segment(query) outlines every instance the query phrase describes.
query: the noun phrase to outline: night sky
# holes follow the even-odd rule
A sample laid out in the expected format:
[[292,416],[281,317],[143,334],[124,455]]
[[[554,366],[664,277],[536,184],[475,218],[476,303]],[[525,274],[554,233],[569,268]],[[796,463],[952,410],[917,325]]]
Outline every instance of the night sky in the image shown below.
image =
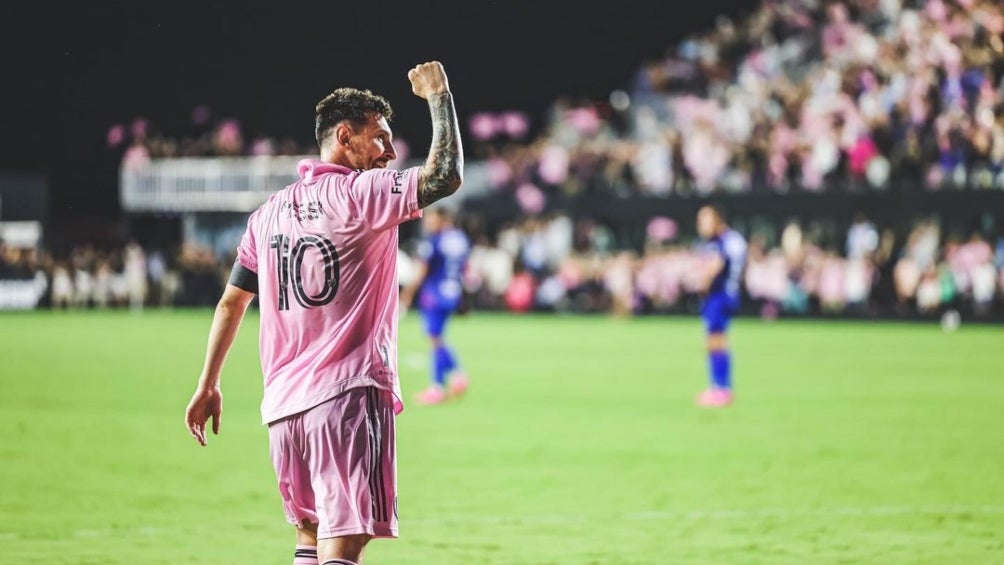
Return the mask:
[[185,134],[194,106],[207,104],[217,117],[237,117],[245,127],[245,135],[290,136],[304,144],[312,139],[314,103],[338,85],[369,88],[389,98],[395,108],[394,130],[412,143],[413,155],[425,152],[429,131],[426,105],[411,94],[405,72],[416,63],[438,58],[445,65],[461,118],[477,110],[527,110],[536,127],[548,105],[562,94],[605,99],[612,89],[625,87],[643,59],[659,56],[686,34],[710,29],[717,14],[738,14],[754,3],[717,0],[681,3],[666,0],[599,2],[448,1],[430,2],[279,2],[173,2],[71,3],[66,7],[44,2],[3,2],[0,18],[0,171],[44,173],[49,179],[52,221],[111,220],[120,216],[117,198],[118,153],[105,146],[108,127],[142,116],[167,134]]

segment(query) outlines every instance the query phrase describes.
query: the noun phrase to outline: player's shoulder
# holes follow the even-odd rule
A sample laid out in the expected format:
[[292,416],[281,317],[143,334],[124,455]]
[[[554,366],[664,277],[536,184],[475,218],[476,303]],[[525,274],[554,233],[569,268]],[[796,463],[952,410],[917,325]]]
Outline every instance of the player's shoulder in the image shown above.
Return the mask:
[[377,182],[403,182],[404,177],[418,168],[416,167],[404,169],[378,168],[366,169],[345,169],[343,176],[350,182],[364,181]]
[[305,191],[309,193],[319,192],[326,193],[340,193],[353,184],[364,171],[330,163],[324,163],[313,170],[306,172],[301,171],[301,178],[286,187],[281,193],[285,193],[289,195],[298,194]]
[[740,243],[745,244],[746,240],[737,230],[729,229],[726,233],[728,240],[731,241]]
[[440,245],[444,252],[452,256],[461,255],[467,253],[469,249],[469,243],[467,238],[463,231],[459,229],[453,228],[441,233]]
[[725,251],[730,254],[740,254],[745,252],[747,245],[745,240],[741,234],[733,230],[728,230],[722,237],[722,246]]
[[724,242],[724,234],[716,234],[706,239],[700,240],[702,241],[701,245],[706,249],[711,250],[715,250],[719,251],[723,248]]
[[405,193],[409,187],[414,186],[415,182],[414,177],[408,176],[413,174],[417,175],[417,167],[406,169],[377,168],[365,170],[351,170],[341,177],[349,197],[358,201],[367,200],[374,197],[380,198],[386,195],[400,195]]
[[435,244],[431,238],[424,238],[417,244],[416,250],[417,256],[427,261],[435,252]]
[[[353,185],[365,171],[357,169],[352,169],[345,167],[338,166],[332,168],[317,176],[308,186],[316,186],[318,190],[339,192]],[[303,185],[302,181],[289,185],[288,189],[294,190]]]
[[270,194],[267,199],[252,212],[249,217],[254,220],[260,217],[267,217],[271,215],[275,209],[279,207],[287,200],[290,193],[295,184],[285,187]]
[[263,214],[267,214],[267,210],[273,206],[279,192],[275,192],[268,197],[265,201],[249,213],[248,218],[248,226],[252,227],[256,224],[258,220]]

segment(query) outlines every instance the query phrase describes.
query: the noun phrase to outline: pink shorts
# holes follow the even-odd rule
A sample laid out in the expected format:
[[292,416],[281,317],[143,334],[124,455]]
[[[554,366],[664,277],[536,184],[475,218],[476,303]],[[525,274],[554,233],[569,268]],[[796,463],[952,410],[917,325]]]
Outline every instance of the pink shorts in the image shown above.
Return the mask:
[[398,537],[396,488],[395,435],[392,393],[372,387],[353,388],[305,412],[269,424],[270,451],[287,520],[298,527],[306,523],[318,524],[317,538],[321,539],[366,533],[375,537]]

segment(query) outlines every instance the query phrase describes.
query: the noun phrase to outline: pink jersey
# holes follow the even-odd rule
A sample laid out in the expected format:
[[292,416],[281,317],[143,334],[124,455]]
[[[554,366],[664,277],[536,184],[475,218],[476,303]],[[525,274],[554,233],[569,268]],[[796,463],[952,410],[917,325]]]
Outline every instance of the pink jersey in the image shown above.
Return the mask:
[[398,286],[397,274],[398,224],[421,216],[417,198],[418,168],[403,170],[376,169],[362,172],[306,158],[298,163],[299,181],[272,195],[248,220],[247,229],[238,248],[238,260],[243,267],[258,274],[261,364],[264,376],[263,420],[266,424],[302,412],[354,387],[373,386],[393,392],[396,412],[401,411],[401,393],[397,376]]

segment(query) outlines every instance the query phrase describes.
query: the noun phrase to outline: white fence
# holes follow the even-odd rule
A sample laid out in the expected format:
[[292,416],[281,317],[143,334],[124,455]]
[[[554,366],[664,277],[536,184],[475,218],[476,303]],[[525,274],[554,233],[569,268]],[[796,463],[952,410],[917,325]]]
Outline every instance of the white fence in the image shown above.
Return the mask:
[[141,166],[123,167],[120,173],[120,190],[122,207],[127,211],[136,212],[248,212],[264,202],[272,192],[295,181],[297,177],[296,164],[302,157],[283,156],[279,157],[258,157],[216,158],[182,158],[153,160]]
[[48,284],[45,278],[42,274],[33,279],[21,280],[0,280],[0,310],[30,310],[36,307],[47,290]]
[[[261,156],[257,157],[209,158],[185,158],[157,159],[141,165],[122,168],[120,172],[120,193],[122,207],[129,212],[250,212],[265,201],[271,193],[297,180],[296,163],[304,157],[288,156]],[[462,198],[470,197],[487,190],[487,173],[482,163],[468,163],[465,167],[465,185],[459,198],[448,199],[456,206]]]

